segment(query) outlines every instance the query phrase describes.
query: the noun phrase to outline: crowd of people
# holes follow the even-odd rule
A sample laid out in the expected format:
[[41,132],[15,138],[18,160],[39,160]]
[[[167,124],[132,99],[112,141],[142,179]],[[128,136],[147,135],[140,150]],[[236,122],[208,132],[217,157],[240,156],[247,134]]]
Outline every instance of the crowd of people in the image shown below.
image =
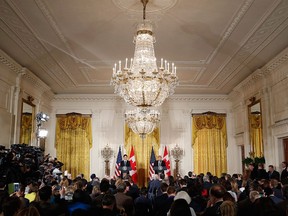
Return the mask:
[[[72,180],[70,176],[65,176],[59,172],[63,164],[56,159],[48,155],[41,157],[37,149],[27,151],[22,149],[19,157],[19,145],[14,148],[2,164],[13,164],[15,169],[17,162],[19,166],[16,170],[6,170],[6,174],[17,170],[19,177],[14,179],[8,176],[2,177],[0,181],[0,214],[4,216],[44,215],[59,215],[80,216],[84,215],[117,216],[193,216],[197,215],[210,216],[247,216],[251,215],[260,216],[276,216],[288,215],[288,170],[287,163],[283,161],[283,170],[279,174],[271,164],[267,173],[263,164],[250,164],[246,173],[229,175],[224,172],[221,177],[213,176],[210,172],[198,174],[189,171],[185,177],[166,176],[162,173],[155,174],[146,187],[139,188],[128,175],[118,177],[98,179],[95,174],[91,175],[89,181],[81,174]],[[11,192],[7,190],[7,184],[16,181],[20,182],[20,187]],[[35,150],[41,159],[30,156],[28,165],[22,160]]]

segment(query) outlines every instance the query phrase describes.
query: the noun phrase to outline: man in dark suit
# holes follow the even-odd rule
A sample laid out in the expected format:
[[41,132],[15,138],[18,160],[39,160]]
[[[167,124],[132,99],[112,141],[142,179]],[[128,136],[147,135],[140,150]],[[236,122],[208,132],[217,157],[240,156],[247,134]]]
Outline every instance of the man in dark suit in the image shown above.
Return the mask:
[[279,182],[280,180],[280,173],[275,170],[274,171],[274,166],[273,165],[269,165],[268,172],[269,180],[274,179],[278,180]]
[[130,170],[131,170],[130,160],[129,162],[127,154],[124,154],[123,157],[123,159],[120,164],[121,176],[121,178],[125,177],[125,175],[128,175]]
[[153,211],[154,209],[154,216],[166,216],[168,211],[165,205],[167,201],[168,197],[167,191],[168,187],[168,185],[164,182],[162,182],[160,186],[161,194],[162,195],[157,195],[154,200]]
[[288,167],[287,162],[283,161],[285,162],[282,162],[282,167],[283,169],[281,173],[281,181],[283,185],[288,183]]
[[222,185],[213,185],[210,189],[209,195],[209,199],[207,205],[207,207],[202,215],[205,216],[216,216],[221,214],[220,211],[220,206],[223,202],[223,198],[225,194],[226,190]]
[[153,167],[155,171],[155,175],[156,174],[164,173],[164,171],[166,168],[166,166],[165,161],[163,161],[161,156],[160,155],[156,158],[158,159],[154,162],[154,166]]

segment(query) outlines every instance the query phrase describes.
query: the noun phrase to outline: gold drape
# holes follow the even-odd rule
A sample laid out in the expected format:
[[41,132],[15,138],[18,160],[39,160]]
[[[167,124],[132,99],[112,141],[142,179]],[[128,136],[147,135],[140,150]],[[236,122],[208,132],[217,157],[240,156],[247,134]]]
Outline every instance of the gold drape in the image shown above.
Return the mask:
[[261,114],[250,114],[250,138],[253,152],[255,157],[259,157],[263,156],[264,150],[263,144],[262,139],[263,141],[262,132],[262,121]]
[[160,145],[160,140],[159,129],[157,128],[150,134],[146,135],[146,138],[142,140],[139,135],[134,133],[128,126],[129,125],[125,124],[125,144],[124,146],[126,150],[128,156],[130,155],[131,147],[134,146],[135,155],[137,172],[138,176],[138,186],[142,187],[143,186],[147,185],[148,180],[149,176],[149,166],[152,147],[153,144],[154,152],[157,157]]
[[33,122],[32,113],[22,113],[21,124],[21,130],[20,143],[30,144],[31,143],[31,139]]
[[193,159],[194,161],[194,170],[197,174],[202,173],[210,172],[215,175],[220,176],[222,172],[227,172],[227,158],[226,154],[227,142],[226,121],[226,117],[223,115],[215,115],[193,115],[192,120],[192,144],[194,155]]
[[84,117],[80,114],[67,114],[60,117],[57,116],[56,131],[56,140],[55,145],[57,153],[57,157],[60,161],[64,163],[62,170],[67,170],[72,176],[74,178],[81,173],[84,173],[85,178],[89,179],[90,169],[90,149],[92,146],[92,142],[91,117]]

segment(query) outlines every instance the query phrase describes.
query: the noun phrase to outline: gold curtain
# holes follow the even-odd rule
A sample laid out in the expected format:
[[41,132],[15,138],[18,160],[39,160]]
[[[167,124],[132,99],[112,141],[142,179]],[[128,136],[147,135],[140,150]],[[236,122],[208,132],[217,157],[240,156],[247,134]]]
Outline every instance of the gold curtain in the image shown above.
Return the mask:
[[149,175],[149,168],[152,145],[153,145],[155,155],[157,157],[160,145],[160,140],[159,129],[155,128],[153,132],[150,134],[146,135],[146,138],[142,140],[139,135],[135,133],[129,128],[127,124],[125,124],[125,142],[124,146],[128,156],[130,155],[131,148],[133,145],[134,149],[136,162],[137,173],[138,177],[138,184],[140,187],[145,186],[147,186]]
[[62,171],[67,170],[72,176],[74,178],[81,173],[83,173],[85,178],[89,180],[90,172],[90,150],[92,146],[92,137],[91,120],[91,116],[84,115],[78,114],[72,113],[74,114],[58,115],[57,114],[56,132],[56,140],[55,145],[57,153],[57,157],[60,161],[64,163]]
[[21,130],[20,143],[30,144],[31,143],[32,127],[33,129],[32,113],[22,113],[21,124]]
[[215,175],[220,176],[222,172],[227,172],[227,158],[226,153],[227,143],[226,120],[226,115],[208,114],[202,115],[192,115],[192,144],[194,155],[193,159],[194,161],[194,170],[197,174],[202,173],[210,172]]
[[264,150],[263,144],[262,139],[263,141],[262,134],[262,121],[261,114],[250,114],[250,138],[252,147],[254,154],[255,157],[259,157],[263,156]]

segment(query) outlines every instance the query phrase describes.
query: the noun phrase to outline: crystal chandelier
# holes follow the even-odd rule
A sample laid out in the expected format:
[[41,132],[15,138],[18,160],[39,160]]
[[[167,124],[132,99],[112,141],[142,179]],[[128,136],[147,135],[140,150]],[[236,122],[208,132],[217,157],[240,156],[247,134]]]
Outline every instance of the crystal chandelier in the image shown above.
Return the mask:
[[125,114],[125,120],[134,133],[136,133],[140,135],[140,137],[144,139],[146,136],[146,134],[152,133],[157,124],[160,120],[160,115],[159,111],[155,110],[151,110],[146,108],[136,108],[138,109],[127,111]]
[[114,85],[115,93],[124,98],[125,102],[133,106],[142,107],[159,106],[164,102],[166,98],[174,93],[174,89],[178,84],[178,78],[176,74],[176,67],[173,62],[171,65],[165,60],[161,59],[160,67],[158,68],[156,63],[156,59],[154,51],[154,45],[155,39],[153,35],[152,23],[146,20],[145,19],[145,11],[148,0],[140,0],[143,4],[143,22],[138,25],[136,35],[134,38],[135,47],[134,58],[130,60],[130,64],[128,64],[128,60],[127,58],[123,69],[120,60],[118,66],[115,64],[111,81],[111,84]]

